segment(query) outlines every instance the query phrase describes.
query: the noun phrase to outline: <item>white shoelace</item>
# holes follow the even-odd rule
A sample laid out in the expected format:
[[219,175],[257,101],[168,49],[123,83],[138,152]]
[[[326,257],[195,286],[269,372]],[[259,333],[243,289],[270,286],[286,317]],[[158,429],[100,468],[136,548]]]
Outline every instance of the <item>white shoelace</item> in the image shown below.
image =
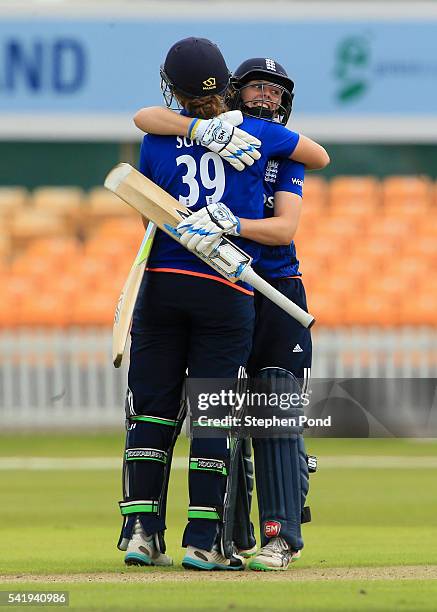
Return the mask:
[[286,541],[283,538],[277,537],[270,540],[265,546],[260,549],[260,554],[264,555],[273,556],[278,553],[282,553],[286,551],[290,552],[289,547]]

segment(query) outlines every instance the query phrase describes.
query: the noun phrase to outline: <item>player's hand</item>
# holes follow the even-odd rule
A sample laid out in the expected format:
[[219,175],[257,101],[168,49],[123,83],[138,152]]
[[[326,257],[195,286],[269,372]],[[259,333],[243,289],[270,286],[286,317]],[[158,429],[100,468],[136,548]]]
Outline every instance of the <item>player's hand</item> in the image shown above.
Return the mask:
[[181,237],[180,242],[189,250],[208,255],[216,248],[223,234],[238,236],[240,228],[240,221],[225,204],[218,202],[207,206],[197,211],[182,221],[176,228]]
[[187,133],[188,138],[193,139],[212,151],[218,153],[221,157],[227,161],[236,169],[240,171],[244,170],[246,166],[250,166],[262,156],[258,150],[262,142],[250,134],[236,127],[243,121],[242,112],[237,110],[228,112],[209,120],[195,119],[191,123]]

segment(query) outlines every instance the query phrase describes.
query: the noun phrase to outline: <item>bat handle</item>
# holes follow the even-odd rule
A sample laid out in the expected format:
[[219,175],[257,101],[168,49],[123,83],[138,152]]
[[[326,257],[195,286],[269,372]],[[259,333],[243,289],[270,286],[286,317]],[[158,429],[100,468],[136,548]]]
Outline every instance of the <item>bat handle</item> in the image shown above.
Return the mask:
[[249,266],[247,266],[239,278],[251,285],[257,290],[294,318],[306,328],[310,328],[315,323],[315,318],[280,292],[269,283],[263,279]]

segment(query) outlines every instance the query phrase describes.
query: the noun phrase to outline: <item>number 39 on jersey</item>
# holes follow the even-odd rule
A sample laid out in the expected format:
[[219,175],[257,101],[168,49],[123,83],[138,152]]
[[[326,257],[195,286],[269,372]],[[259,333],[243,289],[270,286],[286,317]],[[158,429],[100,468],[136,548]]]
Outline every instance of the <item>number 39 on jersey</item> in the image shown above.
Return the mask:
[[185,166],[185,171],[181,178],[186,191],[179,195],[179,201],[190,208],[198,204],[200,191],[199,184],[208,190],[212,190],[211,194],[207,195],[205,205],[221,201],[225,188],[225,172],[223,162],[218,154],[211,152],[205,152],[198,161],[190,155],[185,154],[177,157],[175,162],[179,166]]

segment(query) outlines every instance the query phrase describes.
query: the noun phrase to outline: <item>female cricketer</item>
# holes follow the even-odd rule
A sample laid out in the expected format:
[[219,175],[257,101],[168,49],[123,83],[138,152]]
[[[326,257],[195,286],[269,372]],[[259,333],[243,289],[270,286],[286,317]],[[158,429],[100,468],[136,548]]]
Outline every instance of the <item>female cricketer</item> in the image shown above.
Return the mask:
[[[172,450],[182,422],[181,397],[186,369],[192,377],[235,379],[241,366],[246,365],[251,349],[254,318],[253,293],[251,288],[243,283],[232,285],[218,275],[192,253],[158,230],[133,316],[131,352],[126,405],[127,431],[124,473],[124,498],[119,507],[124,519],[119,548],[126,551],[126,564],[167,565],[172,561],[164,552],[165,504]],[[146,134],[141,148],[140,171],[194,211],[206,208],[216,235],[226,233],[236,237],[235,241],[257,260],[261,246],[245,238],[243,224],[263,218],[263,178],[269,158],[290,158],[299,144],[300,136],[279,124],[250,117],[244,119],[242,128],[263,142],[259,161],[240,173],[217,154],[196,142],[206,136],[210,122],[206,127],[204,122],[225,110],[224,97],[229,84],[229,73],[221,53],[213,43],[204,39],[190,38],[177,42],[169,51],[161,71],[164,97],[178,99],[190,121],[190,139]],[[190,454],[188,523],[184,532],[183,545],[187,550],[183,563],[186,568],[207,569],[243,569],[241,557],[225,558],[220,547],[221,523],[229,459],[226,439],[193,438]],[[185,223],[180,235],[190,249],[202,249],[205,232]]]
[[[300,526],[301,520],[309,520],[309,509],[304,507],[308,488],[308,462],[302,435],[287,439],[255,438],[254,443],[262,548],[249,564],[251,570],[286,569],[290,561],[298,557],[303,544]],[[288,297],[306,309],[306,298],[293,239],[299,221],[305,166],[299,162],[281,159],[271,159],[268,164],[264,178],[264,216],[269,222],[260,224],[258,220],[244,221],[241,226],[249,230],[245,235],[263,245],[256,269],[265,278]],[[299,383],[301,392],[306,394],[310,373],[312,352],[311,333],[283,313],[268,300],[255,292],[256,321],[253,345],[248,367],[251,377],[265,379],[274,391],[294,391]],[[241,110],[247,115],[286,124],[291,113],[294,85],[282,66],[272,59],[252,58],[242,63],[234,73],[233,84],[232,108]],[[189,126],[186,119],[159,107],[139,110],[135,117],[136,127],[149,132],[183,135]],[[322,167],[328,161],[326,152],[318,145],[301,136],[299,141],[305,145],[300,152],[296,148],[292,157],[305,161],[308,168]]]

